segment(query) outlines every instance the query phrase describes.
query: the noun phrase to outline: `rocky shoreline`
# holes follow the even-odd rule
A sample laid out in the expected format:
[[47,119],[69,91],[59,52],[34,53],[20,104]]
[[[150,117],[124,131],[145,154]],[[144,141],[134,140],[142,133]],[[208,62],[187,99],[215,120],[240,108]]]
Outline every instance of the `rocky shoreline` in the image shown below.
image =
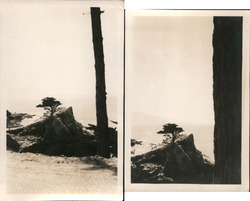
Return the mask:
[[[80,123],[75,120],[72,107],[64,108],[55,113],[53,117],[47,116],[49,117],[42,118],[38,121],[24,127],[13,129],[7,131],[7,149],[13,151],[22,153],[24,152],[39,153],[54,156],[64,155],[65,156],[92,156],[96,155],[97,138],[96,135],[84,128]],[[117,132],[112,132],[110,136],[110,141],[113,146],[113,155],[116,156],[117,154],[116,147],[114,147],[117,143]]]
[[144,154],[138,155],[131,158],[131,182],[134,183],[187,183],[208,184],[213,183],[213,179],[214,165],[208,157],[204,155],[195,147],[193,135],[191,134],[189,135],[184,135],[174,143],[170,143],[151,151]]

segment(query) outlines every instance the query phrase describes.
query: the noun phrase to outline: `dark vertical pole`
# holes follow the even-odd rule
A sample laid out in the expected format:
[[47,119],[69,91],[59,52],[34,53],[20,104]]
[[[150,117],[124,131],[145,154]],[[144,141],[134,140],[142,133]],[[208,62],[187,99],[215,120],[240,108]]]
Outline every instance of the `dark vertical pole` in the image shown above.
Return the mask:
[[109,139],[108,128],[108,121],[106,105],[106,97],[105,74],[105,69],[103,49],[103,42],[102,44],[103,38],[102,39],[101,21],[100,16],[102,12],[99,7],[91,7],[92,34],[93,38],[94,53],[95,61],[96,84],[96,106],[97,128],[97,154],[103,157],[108,158],[110,157]]
[[213,59],[213,72],[214,90],[213,94],[214,98],[215,121],[214,138],[215,164],[215,176],[214,181],[218,184],[241,184],[241,118],[242,96],[242,17],[214,17],[214,23],[213,46],[214,50]]

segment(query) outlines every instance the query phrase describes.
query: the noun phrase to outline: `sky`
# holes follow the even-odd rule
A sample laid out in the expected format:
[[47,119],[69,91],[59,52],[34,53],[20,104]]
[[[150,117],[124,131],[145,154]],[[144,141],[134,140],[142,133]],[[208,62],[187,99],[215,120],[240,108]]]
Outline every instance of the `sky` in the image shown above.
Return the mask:
[[212,125],[214,121],[213,110],[212,83],[212,38],[213,26],[212,17],[185,17],[179,16],[175,17],[169,16],[134,16],[127,14],[126,35],[126,65],[127,102],[128,112],[137,114],[139,113],[179,123],[198,124]]
[[212,60],[213,50],[212,45],[213,21],[213,17],[177,16],[170,16],[162,14],[165,11],[149,11],[141,11],[139,14],[129,10],[126,14],[126,111],[126,117],[127,131],[132,138],[143,141],[143,145],[138,147],[138,151],[141,149],[146,151],[149,143],[162,143],[163,135],[157,135],[157,132],[162,129],[162,125],[169,123],[175,123],[184,129],[185,134],[194,134],[195,145],[201,151],[213,160],[213,125],[214,127]]
[[46,1],[45,3],[37,2],[8,3],[1,11],[1,66],[4,72],[7,106],[11,111],[20,112],[29,112],[22,110],[31,108],[40,103],[42,98],[52,96],[61,101],[65,106],[69,106],[82,99],[88,100],[86,104],[94,110],[95,106],[95,76],[90,7],[97,6],[106,11],[101,15],[106,73],[106,86],[108,101],[114,103],[120,93],[121,84],[119,78],[122,77],[123,61],[123,13],[122,2],[88,2],[76,1],[72,2],[62,1]]
[[[91,30],[90,6],[100,6],[98,3],[90,3],[79,1],[70,2],[64,1],[11,3],[1,9],[1,36],[0,41],[1,69],[4,74],[4,85],[6,92],[7,107],[10,111],[21,112],[27,112],[37,110],[35,106],[40,103],[43,97],[52,96],[63,102],[63,106],[74,106],[72,110],[77,111],[81,104],[81,99],[86,100],[81,107],[81,114],[78,118],[95,119],[95,80],[94,59]],[[143,16],[132,16],[128,10],[126,16],[126,112],[127,124],[150,126],[158,126],[169,122],[176,123],[181,126],[194,124],[212,126],[214,122],[212,92],[212,36],[213,28],[212,17],[203,17]],[[101,9],[106,11],[101,15],[106,69],[106,81],[108,104],[108,113],[113,121],[118,119],[114,117],[115,111],[112,107],[118,99],[122,98],[123,41],[123,12],[122,3],[106,1],[101,3]]]

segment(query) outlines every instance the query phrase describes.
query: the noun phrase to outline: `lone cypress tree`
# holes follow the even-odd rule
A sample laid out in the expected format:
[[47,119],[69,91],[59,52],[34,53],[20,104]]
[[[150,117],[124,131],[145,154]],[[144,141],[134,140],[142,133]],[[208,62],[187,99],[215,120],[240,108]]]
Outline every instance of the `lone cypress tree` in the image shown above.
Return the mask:
[[177,137],[178,138],[180,134],[180,133],[184,131],[181,127],[178,127],[178,125],[173,123],[170,123],[163,125],[163,130],[157,132],[157,134],[162,134],[166,135],[167,133],[171,133],[173,137],[172,139],[172,143],[174,143]]
[[50,117],[53,117],[54,114],[57,110],[58,106],[62,105],[61,104],[61,102],[57,100],[53,97],[47,97],[43,99],[42,100],[42,104],[37,105],[36,107],[39,107],[44,108],[44,109],[49,111],[50,113]]
[[108,121],[106,105],[106,96],[105,73],[105,67],[103,49],[103,42],[102,44],[103,39],[102,37],[101,22],[100,15],[105,11],[100,11],[100,7],[91,7],[91,13],[92,31],[93,43],[95,63],[96,85],[96,106],[97,128],[97,153],[98,155],[103,157],[108,158],[110,157],[109,136],[108,125]]

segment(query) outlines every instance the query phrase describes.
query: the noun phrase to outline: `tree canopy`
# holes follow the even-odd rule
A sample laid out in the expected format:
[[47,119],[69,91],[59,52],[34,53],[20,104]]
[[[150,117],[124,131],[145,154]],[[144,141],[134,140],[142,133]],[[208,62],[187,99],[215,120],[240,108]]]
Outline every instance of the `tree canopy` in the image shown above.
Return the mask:
[[140,141],[134,139],[131,139],[131,147],[134,147],[136,145],[142,145],[142,143],[144,142]]
[[184,131],[181,127],[178,127],[178,125],[173,123],[170,123],[163,125],[163,129],[157,132],[157,134],[166,134],[171,133],[173,136],[172,142],[174,142],[177,137],[178,137],[180,133]]
[[57,100],[53,97],[47,97],[43,99],[42,100],[42,104],[37,105],[36,107],[41,107],[50,112],[50,113],[51,118],[56,111],[57,109],[57,107],[61,105],[61,102]]

